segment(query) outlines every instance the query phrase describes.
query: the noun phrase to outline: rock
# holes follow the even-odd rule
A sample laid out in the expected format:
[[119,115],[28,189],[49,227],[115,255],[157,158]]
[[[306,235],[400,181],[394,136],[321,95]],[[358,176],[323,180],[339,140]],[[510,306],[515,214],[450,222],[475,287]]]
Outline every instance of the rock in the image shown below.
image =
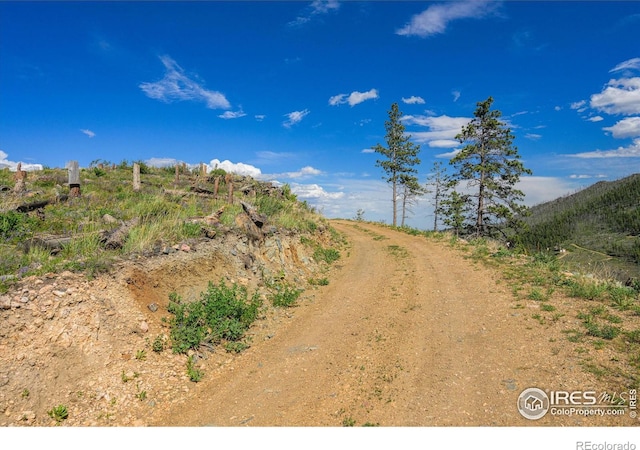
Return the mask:
[[11,307],[11,300],[9,297],[5,296],[1,296],[0,299],[0,309],[10,309]]
[[182,244],[180,247],[180,250],[187,253],[191,251],[191,247],[190,246],[186,244]]
[[105,223],[110,224],[118,223],[118,220],[109,214],[104,214],[106,215],[103,215],[102,219]]
[[148,309],[153,312],[156,312],[158,309],[158,305],[156,303],[152,303],[148,305]]
[[62,297],[66,296],[66,292],[62,290],[55,290],[51,293],[56,296],[58,297]]
[[149,327],[146,321],[141,321],[139,327],[141,331],[145,333],[149,331]]

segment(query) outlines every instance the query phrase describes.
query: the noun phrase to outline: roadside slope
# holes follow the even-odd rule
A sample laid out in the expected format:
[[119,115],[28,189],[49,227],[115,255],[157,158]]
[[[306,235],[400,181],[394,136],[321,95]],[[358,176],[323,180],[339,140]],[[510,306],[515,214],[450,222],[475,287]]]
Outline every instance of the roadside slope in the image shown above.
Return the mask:
[[305,300],[277,330],[271,339],[255,344],[232,363],[207,372],[208,376],[169,410],[155,413],[153,425],[280,426],[328,426],[376,424],[383,426],[426,426],[629,425],[628,418],[569,417],[547,416],[535,422],[522,418],[515,407],[518,396],[524,388],[583,389],[597,386],[591,375],[582,371],[575,358],[562,354],[552,357],[548,338],[537,328],[527,324],[522,314],[512,308],[513,298],[507,286],[498,282],[497,274],[462,257],[445,244],[372,225],[333,220],[332,225],[347,236],[351,246],[330,278],[331,284]]

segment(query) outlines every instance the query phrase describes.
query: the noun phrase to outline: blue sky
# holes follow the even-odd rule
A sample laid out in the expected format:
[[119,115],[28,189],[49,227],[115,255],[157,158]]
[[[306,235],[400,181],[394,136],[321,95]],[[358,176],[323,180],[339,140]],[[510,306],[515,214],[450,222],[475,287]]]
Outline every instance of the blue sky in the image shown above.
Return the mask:
[[[424,183],[435,161],[447,162],[459,147],[454,137],[472,116],[477,103],[491,96],[516,137],[514,142],[533,176],[521,180],[529,205],[552,199],[601,180],[612,180],[640,171],[640,2],[523,1],[371,2],[329,0],[308,2],[0,2],[0,166],[61,167],[74,158],[83,167],[98,159],[114,162],[142,160],[154,165],[201,162],[291,185],[299,197],[318,207],[327,217],[352,217],[362,208],[366,219],[391,221],[391,195],[370,148],[384,141],[384,124],[392,103],[398,102],[407,131],[421,147],[420,181]],[[428,199],[422,199],[408,224],[425,229],[432,225],[432,210]]]

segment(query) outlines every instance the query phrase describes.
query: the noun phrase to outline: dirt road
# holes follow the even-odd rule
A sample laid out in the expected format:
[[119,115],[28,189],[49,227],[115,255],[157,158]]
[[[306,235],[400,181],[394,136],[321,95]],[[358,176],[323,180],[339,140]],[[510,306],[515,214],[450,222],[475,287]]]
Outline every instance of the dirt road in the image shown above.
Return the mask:
[[506,283],[488,269],[464,258],[446,244],[368,224],[335,221],[331,224],[351,242],[329,277],[330,282],[291,310],[292,317],[280,325],[271,339],[256,343],[228,366],[207,371],[207,376],[191,390],[183,402],[155,416],[153,425],[184,426],[340,426],[344,425],[417,426],[471,426],[590,425],[613,423],[600,418],[545,417],[535,422],[522,417],[515,406],[521,390],[535,386],[552,389],[592,386],[594,380],[569,358],[553,357],[548,338],[513,308],[513,297]]

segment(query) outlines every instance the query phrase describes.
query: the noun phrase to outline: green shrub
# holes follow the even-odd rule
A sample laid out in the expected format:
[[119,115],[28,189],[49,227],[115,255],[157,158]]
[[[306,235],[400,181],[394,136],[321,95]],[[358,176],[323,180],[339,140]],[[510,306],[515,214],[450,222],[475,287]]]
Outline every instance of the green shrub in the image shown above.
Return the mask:
[[336,261],[340,258],[340,254],[338,250],[330,248],[326,249],[321,247],[317,247],[313,254],[313,258],[317,261],[323,261],[330,264]]
[[294,305],[299,297],[303,290],[295,288],[295,287],[283,282],[278,282],[273,287],[273,292],[271,298],[272,303],[274,307],[290,307]]
[[198,301],[190,302],[185,302],[175,293],[170,294],[169,312],[174,315],[169,322],[171,329],[170,334],[173,351],[177,353],[184,353],[188,350],[197,348],[203,342],[217,344],[224,340],[229,341],[236,341],[242,338],[247,329],[255,321],[262,303],[257,293],[249,300],[246,288],[236,285],[229,287],[222,281],[217,285],[210,282],[207,291],[202,293]]

